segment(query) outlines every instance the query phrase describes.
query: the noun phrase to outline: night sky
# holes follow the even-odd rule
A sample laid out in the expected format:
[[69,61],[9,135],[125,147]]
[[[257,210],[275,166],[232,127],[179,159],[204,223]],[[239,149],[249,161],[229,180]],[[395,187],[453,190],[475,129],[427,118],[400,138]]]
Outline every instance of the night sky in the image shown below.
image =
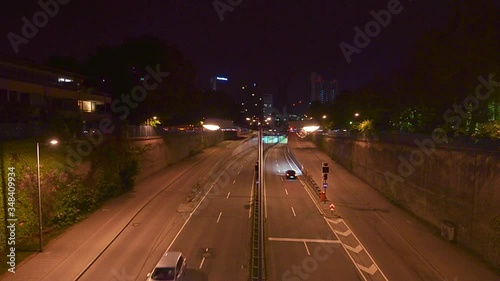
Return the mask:
[[2,0],[0,34],[0,53],[34,60],[41,63],[52,55],[75,56],[82,62],[102,45],[118,45],[124,37],[150,34],[159,37],[176,46],[197,68],[199,83],[207,84],[210,76],[221,75],[228,76],[234,86],[246,82],[256,82],[275,93],[279,85],[287,85],[288,100],[309,99],[306,84],[310,71],[317,71],[328,79],[337,79],[341,90],[359,87],[377,77],[387,74],[408,62],[412,55],[414,40],[430,27],[445,28],[448,13],[440,1],[401,0],[402,13],[392,15],[391,22],[381,30],[361,52],[351,56],[352,63],[347,62],[339,46],[342,41],[352,45],[356,26],[362,29],[374,18],[369,11],[387,9],[387,4],[396,0],[328,0],[310,1],[218,0],[222,4],[242,2],[223,14],[222,22],[211,1],[165,0],[123,1],[70,0],[64,5],[60,5],[58,13],[48,21],[28,43],[19,45],[19,53],[15,53],[6,34],[10,32],[21,34],[22,16],[32,20],[34,14],[41,9],[37,1]]

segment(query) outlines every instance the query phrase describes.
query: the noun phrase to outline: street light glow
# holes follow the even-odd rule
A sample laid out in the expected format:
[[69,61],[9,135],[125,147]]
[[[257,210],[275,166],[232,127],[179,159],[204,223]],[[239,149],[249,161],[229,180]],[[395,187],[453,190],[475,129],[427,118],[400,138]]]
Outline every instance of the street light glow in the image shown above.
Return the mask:
[[[42,202],[41,193],[40,164],[40,145],[38,141],[36,144],[37,170],[37,175],[38,197],[38,205],[39,227],[39,251],[42,252],[43,250],[43,231],[42,210]],[[51,139],[49,143],[52,145],[55,145],[59,142],[55,139]]]
[[303,127],[303,130],[307,132],[312,132],[320,128],[318,127],[320,126],[307,126]]
[[217,125],[203,124],[203,127],[208,130],[214,131],[219,129],[221,128]]
[[361,114],[358,113],[355,113],[354,116],[357,117]]

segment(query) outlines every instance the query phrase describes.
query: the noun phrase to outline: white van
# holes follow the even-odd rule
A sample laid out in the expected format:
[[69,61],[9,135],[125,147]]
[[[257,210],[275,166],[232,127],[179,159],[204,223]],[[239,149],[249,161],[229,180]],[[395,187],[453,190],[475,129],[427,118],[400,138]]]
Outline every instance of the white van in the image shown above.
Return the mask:
[[181,252],[165,252],[155,267],[152,272],[147,275],[147,281],[161,280],[168,281],[181,281],[184,277],[187,264],[186,259]]

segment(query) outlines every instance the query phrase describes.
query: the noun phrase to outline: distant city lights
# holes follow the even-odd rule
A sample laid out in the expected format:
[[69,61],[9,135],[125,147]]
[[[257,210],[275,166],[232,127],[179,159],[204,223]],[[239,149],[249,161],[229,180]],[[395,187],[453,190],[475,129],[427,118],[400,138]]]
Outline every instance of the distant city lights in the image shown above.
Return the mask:
[[228,81],[228,78],[224,77],[216,77],[217,80]]

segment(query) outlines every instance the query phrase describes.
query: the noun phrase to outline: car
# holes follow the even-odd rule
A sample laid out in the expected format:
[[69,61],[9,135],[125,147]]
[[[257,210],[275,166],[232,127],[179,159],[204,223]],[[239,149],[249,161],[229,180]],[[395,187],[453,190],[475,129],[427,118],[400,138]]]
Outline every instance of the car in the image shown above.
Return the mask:
[[186,259],[182,253],[173,251],[172,252],[167,251],[163,255],[152,271],[152,272],[147,275],[148,278],[147,281],[163,280],[168,281],[179,281],[183,280],[185,273],[187,265]]
[[287,170],[285,173],[287,179],[296,179],[296,172],[293,170]]

